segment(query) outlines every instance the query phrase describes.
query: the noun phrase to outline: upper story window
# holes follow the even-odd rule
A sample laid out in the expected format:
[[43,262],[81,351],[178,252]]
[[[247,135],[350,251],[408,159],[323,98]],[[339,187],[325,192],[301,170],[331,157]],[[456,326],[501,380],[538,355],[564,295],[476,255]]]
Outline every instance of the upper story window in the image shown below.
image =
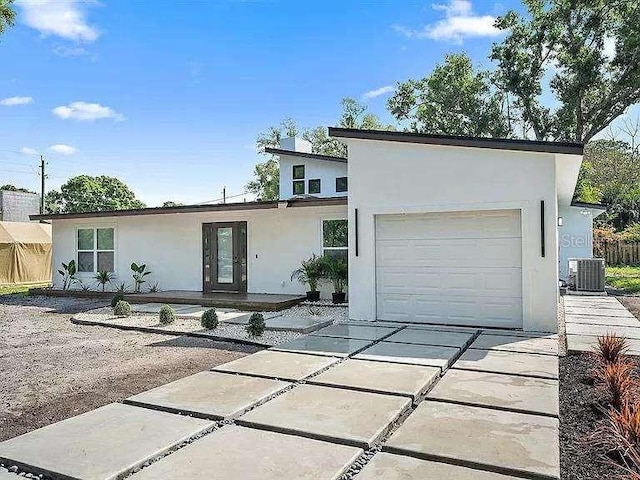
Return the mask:
[[115,272],[115,249],[114,228],[77,228],[77,270],[81,273],[96,273],[100,271]]
[[293,181],[293,194],[296,195],[304,195],[305,193],[305,182],[304,180],[301,180],[297,181]]
[[305,166],[303,165],[294,165],[293,168],[293,179],[296,180],[300,180],[305,178]]
[[347,192],[348,188],[348,182],[347,177],[337,177],[336,180],[336,187],[335,191],[338,192]]
[[308,193],[311,194],[319,194],[321,191],[321,180],[319,179],[313,179],[308,181]]

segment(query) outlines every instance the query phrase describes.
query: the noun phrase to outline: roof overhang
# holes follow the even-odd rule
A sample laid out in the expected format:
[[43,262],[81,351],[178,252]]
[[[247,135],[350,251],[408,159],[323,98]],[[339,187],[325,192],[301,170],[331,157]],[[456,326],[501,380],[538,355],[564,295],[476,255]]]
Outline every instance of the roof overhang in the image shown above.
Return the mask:
[[265,150],[266,153],[270,153],[276,155],[282,155],[298,157],[302,158],[306,158],[329,161],[341,163],[347,163],[347,158],[339,157],[332,156],[313,153],[301,152],[291,150],[287,150],[276,148],[267,147]]
[[583,155],[583,144],[570,142],[552,142],[532,140],[507,139],[499,138],[454,136],[444,135],[430,135],[419,133],[375,130],[366,130],[329,127],[329,136],[336,138],[369,140],[451,146],[508,150],[577,155]]
[[217,212],[226,211],[238,211],[253,210],[276,209],[285,201],[288,207],[314,207],[338,205],[347,205],[347,197],[338,197],[322,198],[314,197],[312,198],[302,198],[283,201],[282,200],[268,201],[243,202],[208,205],[193,205],[122,210],[57,214],[31,215],[30,220],[58,220],[92,218],[116,217],[176,214]]

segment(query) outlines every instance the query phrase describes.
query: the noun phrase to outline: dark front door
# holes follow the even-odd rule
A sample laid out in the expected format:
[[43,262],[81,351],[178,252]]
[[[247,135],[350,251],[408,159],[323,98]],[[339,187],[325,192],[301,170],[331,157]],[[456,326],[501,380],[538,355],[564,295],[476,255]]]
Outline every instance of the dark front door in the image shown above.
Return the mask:
[[247,222],[224,222],[222,223],[203,223],[203,292],[225,291],[247,292]]

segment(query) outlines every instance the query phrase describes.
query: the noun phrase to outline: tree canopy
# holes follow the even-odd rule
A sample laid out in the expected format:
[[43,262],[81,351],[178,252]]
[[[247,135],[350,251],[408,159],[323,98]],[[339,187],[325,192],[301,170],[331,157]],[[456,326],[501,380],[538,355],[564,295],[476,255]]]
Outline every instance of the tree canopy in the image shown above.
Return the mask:
[[512,127],[505,95],[493,85],[491,73],[485,70],[475,70],[471,58],[465,53],[446,55],[443,63],[436,65],[435,70],[420,80],[411,80],[397,83],[396,92],[388,101],[388,109],[399,122],[408,122],[407,129],[414,132],[449,135],[504,137],[512,137]]
[[59,191],[55,190],[49,191],[45,197],[45,208],[48,213],[73,213],[144,208],[145,204],[136,198],[134,193],[130,190],[128,186],[116,178],[107,176],[96,176],[80,175],[69,179],[66,183],[62,185]]
[[[493,47],[491,58],[497,62],[496,83],[508,93],[519,113],[526,133],[531,133],[536,139],[587,142],[619,116],[630,106],[640,101],[640,5],[637,0],[522,0],[528,12],[526,16],[512,10],[497,19],[496,27],[508,33],[504,40]],[[558,102],[557,108],[542,100],[549,76],[548,88]]]
[[0,0],[0,36],[4,33],[8,27],[12,27],[15,23],[16,14],[12,4],[13,4],[14,0]]
[[33,191],[22,187],[16,187],[15,185],[11,184],[6,184],[1,186],[0,187],[0,191],[11,191],[18,192],[31,193],[35,194],[36,192]]

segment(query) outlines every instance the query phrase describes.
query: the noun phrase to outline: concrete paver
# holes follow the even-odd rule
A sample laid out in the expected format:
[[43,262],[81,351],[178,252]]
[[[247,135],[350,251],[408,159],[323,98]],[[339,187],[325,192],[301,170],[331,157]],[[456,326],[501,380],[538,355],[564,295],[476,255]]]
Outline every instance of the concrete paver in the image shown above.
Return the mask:
[[473,370],[507,374],[512,374],[545,378],[558,379],[558,358],[554,356],[493,350],[487,350],[469,349],[454,363],[453,368]]
[[584,306],[592,308],[625,308],[615,297],[599,297],[577,296],[565,295],[563,298],[565,307],[577,307]]
[[378,340],[394,332],[397,328],[392,327],[370,326],[365,326],[345,324],[335,324],[312,333],[315,336],[338,337],[366,340]]
[[313,317],[297,318],[286,317],[282,315],[278,315],[266,320],[266,329],[274,331],[292,331],[302,333],[304,334],[312,332],[331,324],[333,320],[322,320]]
[[25,478],[20,476],[16,474],[0,469],[0,480],[22,480]]
[[441,346],[446,346],[463,348],[469,344],[473,338],[473,334],[462,332],[452,332],[440,331],[421,329],[407,328],[391,335],[384,340],[388,342],[415,344]]
[[374,345],[353,357],[357,359],[377,361],[381,361],[440,367],[443,370],[448,367],[453,359],[460,351],[458,348],[426,345],[395,343],[383,341]]
[[597,336],[614,333],[620,336],[636,339],[640,339],[640,324],[636,327],[611,326],[607,325],[595,325],[566,322],[566,334],[570,334],[592,336]]
[[285,380],[298,381],[323,369],[339,361],[339,358],[316,355],[300,354],[289,352],[282,352],[271,350],[264,350],[216,367],[211,370],[216,371],[220,371],[260,376]]
[[336,480],[362,452],[360,448],[329,443],[311,439],[236,426],[225,426],[164,458],[132,476],[130,480],[199,480],[205,478],[209,480],[295,480]]
[[483,406],[491,408],[495,407],[528,413],[558,416],[559,412],[559,380],[524,377],[519,376],[461,370],[450,369],[428,394],[427,398]]
[[527,353],[533,353],[554,355],[558,356],[558,348],[559,346],[557,338],[549,338],[539,337],[529,338],[518,336],[492,335],[489,333],[482,333],[470,346],[470,348],[492,350],[498,350]]
[[545,332],[527,332],[515,330],[503,329],[485,329],[481,332],[487,334],[494,335],[511,336],[515,336],[529,338],[539,338],[558,339],[557,333]]
[[126,405],[114,403],[0,443],[0,457],[18,465],[29,466],[30,470],[53,476],[86,480],[105,480],[119,477],[177,445],[192,436],[212,427],[214,422]]
[[307,335],[278,345],[272,348],[272,350],[285,351],[289,351],[301,353],[308,353],[340,357],[345,357],[354,353],[366,347],[372,343],[371,341],[354,339],[331,337],[315,336]]
[[[567,335],[567,345],[569,351],[595,351],[598,341],[596,336],[576,335]],[[626,353],[630,355],[640,355],[640,339],[634,339],[628,338],[627,343],[629,347]]]
[[304,384],[296,387],[238,418],[236,422],[241,425],[259,427],[275,431],[300,435],[308,437],[362,447],[370,446],[386,433],[391,424],[411,405],[411,399],[404,397]]
[[598,325],[619,326],[635,327],[640,328],[640,322],[634,317],[622,317],[600,316],[578,315],[565,315],[565,323],[574,323]]
[[259,402],[289,386],[290,383],[276,380],[225,373],[207,371],[198,373],[130,397],[126,401],[126,403],[164,410],[188,413],[213,419],[226,419],[233,418]]
[[381,452],[376,454],[366,466],[355,476],[355,480],[425,480],[429,479],[438,480],[448,479],[453,480],[517,480],[515,477],[448,464]]
[[[424,401],[417,408],[388,440],[384,450],[391,453],[412,455],[412,456],[448,458],[467,466],[481,465],[489,466],[496,471],[509,474],[539,475],[559,479],[559,424],[556,418],[518,413],[440,402]],[[431,436],[425,432],[435,432]]]
[[439,377],[441,368],[403,364],[350,359],[310,379],[309,383],[332,386],[353,388],[368,391],[408,396],[413,399],[420,398]]
[[625,309],[611,308],[598,308],[584,307],[565,307],[565,314],[568,315],[607,316],[614,317],[622,317],[635,318],[629,311]]

